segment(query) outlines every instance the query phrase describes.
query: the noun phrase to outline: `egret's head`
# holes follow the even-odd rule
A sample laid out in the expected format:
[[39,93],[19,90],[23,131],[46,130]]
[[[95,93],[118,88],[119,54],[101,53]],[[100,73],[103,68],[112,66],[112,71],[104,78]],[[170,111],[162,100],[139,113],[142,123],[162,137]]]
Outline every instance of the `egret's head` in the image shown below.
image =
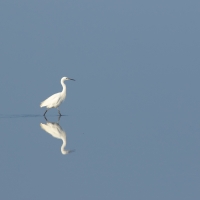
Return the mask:
[[76,151],[74,150],[66,150],[61,148],[61,152],[64,156],[65,155]]
[[60,80],[62,81],[71,80],[76,81],[74,79],[66,77],[64,77]]

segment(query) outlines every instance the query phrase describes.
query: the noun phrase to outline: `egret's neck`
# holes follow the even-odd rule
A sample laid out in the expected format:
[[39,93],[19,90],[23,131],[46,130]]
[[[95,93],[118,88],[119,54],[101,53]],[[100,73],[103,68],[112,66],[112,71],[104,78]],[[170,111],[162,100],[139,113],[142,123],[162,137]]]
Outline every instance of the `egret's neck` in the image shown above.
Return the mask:
[[61,81],[61,84],[63,88],[62,93],[66,94],[66,86],[64,82],[65,81]]
[[62,143],[61,150],[62,154],[67,154],[67,151],[65,149],[66,144],[66,140],[63,140],[63,145]]

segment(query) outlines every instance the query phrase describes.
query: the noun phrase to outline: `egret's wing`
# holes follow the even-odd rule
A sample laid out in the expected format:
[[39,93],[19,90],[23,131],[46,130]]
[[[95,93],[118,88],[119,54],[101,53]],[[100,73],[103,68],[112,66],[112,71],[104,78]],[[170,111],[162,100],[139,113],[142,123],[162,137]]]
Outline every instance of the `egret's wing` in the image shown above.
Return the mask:
[[59,101],[60,97],[60,93],[57,93],[53,95],[48,98],[42,102],[41,101],[40,107],[42,107],[50,105],[55,104]]
[[59,139],[63,138],[61,139],[64,139],[66,138],[66,134],[62,129],[60,125],[56,123],[52,123],[48,122],[47,124],[40,123],[40,127],[45,131],[50,134],[54,137]]

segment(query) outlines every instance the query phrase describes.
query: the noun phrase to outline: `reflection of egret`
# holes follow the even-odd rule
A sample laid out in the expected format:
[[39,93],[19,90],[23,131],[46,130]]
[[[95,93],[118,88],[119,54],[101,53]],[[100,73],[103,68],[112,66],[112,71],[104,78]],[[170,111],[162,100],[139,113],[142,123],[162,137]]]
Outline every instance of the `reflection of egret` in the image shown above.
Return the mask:
[[40,127],[45,131],[50,134],[54,137],[58,139],[60,139],[64,142],[63,143],[61,147],[61,150],[62,154],[68,154],[72,152],[74,152],[74,150],[65,150],[65,147],[67,143],[66,133],[65,132],[59,124],[59,121],[58,123],[54,123],[53,121],[53,123],[49,122],[46,119],[46,124],[44,124],[40,123]]
[[57,108],[58,110],[59,115],[61,116],[61,114],[59,108],[60,104],[65,100],[66,96],[66,84],[65,86],[64,81],[68,80],[72,80],[74,81],[76,80],[67,77],[63,77],[61,80],[61,84],[63,88],[62,91],[62,92],[57,93],[51,96],[42,102],[41,101],[40,107],[45,107],[47,108],[44,114],[45,117],[45,115],[48,110],[48,109],[53,108]]

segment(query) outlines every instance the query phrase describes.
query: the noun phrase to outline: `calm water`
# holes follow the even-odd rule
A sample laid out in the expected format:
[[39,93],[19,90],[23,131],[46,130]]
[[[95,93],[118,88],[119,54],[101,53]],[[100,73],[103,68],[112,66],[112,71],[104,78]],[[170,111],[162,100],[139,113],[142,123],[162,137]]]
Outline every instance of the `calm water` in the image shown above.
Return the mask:
[[[47,115],[48,122],[40,115],[19,115],[1,116],[0,121],[0,127],[1,177],[0,183],[1,191],[1,196],[5,199],[54,199],[59,198],[82,199],[123,199],[121,198],[131,199],[135,197],[143,199],[153,198],[158,199],[179,199],[180,195],[184,199],[194,198],[199,192],[199,136],[200,126],[198,122],[190,121],[186,119],[182,121],[162,116],[153,119],[144,112],[142,117],[132,114],[131,118],[127,118],[127,113],[111,115],[88,115],[76,116],[74,115],[62,116],[59,122],[58,116]],[[76,150],[64,156],[61,152],[62,140],[54,138],[48,133],[41,129],[40,123],[48,125],[50,132],[58,133],[62,129],[62,134],[66,135],[66,145],[65,150]],[[143,124],[138,122],[143,119]],[[171,113],[172,117],[176,113]]]
[[[183,1],[179,0],[157,1],[132,1],[128,0],[120,1],[109,0],[93,1],[89,0],[79,1],[0,1],[0,159],[0,199],[5,200],[50,200],[61,199],[84,200],[180,200],[200,199],[200,142],[200,58],[199,53],[200,45],[199,41],[200,29],[199,23],[200,15],[200,1]],[[73,78],[77,81],[67,81],[67,99],[60,108],[63,115],[59,121],[56,110],[50,110],[47,114],[47,121],[43,116],[44,110],[39,107],[41,101],[61,90],[60,79],[64,76]]]

